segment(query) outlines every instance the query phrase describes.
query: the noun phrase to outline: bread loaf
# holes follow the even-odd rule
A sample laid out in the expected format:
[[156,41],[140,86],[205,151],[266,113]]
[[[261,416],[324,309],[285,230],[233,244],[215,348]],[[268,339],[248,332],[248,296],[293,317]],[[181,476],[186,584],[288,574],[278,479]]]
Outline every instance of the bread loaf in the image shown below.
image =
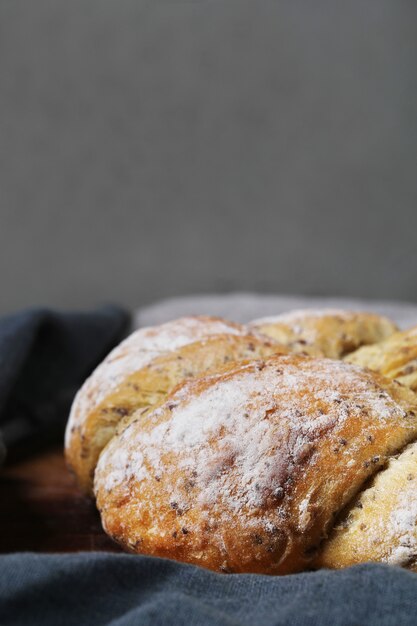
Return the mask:
[[[95,491],[104,529],[129,551],[172,558],[224,572],[256,572],[272,574],[285,574],[314,567],[339,514],[368,486],[368,481],[380,471],[382,476],[391,466],[389,462],[417,437],[417,397],[412,391],[375,373],[344,362],[293,355],[279,355],[231,367],[228,371],[187,381],[171,393],[165,401],[112,439],[101,454],[95,473]],[[390,487],[381,487],[381,498],[391,496]]]
[[395,324],[387,318],[374,314],[331,309],[317,310],[306,309],[293,311],[276,316],[256,320],[250,323],[249,327],[270,336],[280,343],[287,346],[291,352],[300,353],[306,353],[312,356],[324,356],[337,359],[355,350],[360,346],[371,344],[381,341],[397,330]]
[[219,571],[284,574],[323,567],[339,568],[370,560],[401,565],[417,572],[417,394],[417,327],[400,333],[388,319],[372,314],[328,310],[324,311],[301,311],[253,322],[247,327],[213,317],[187,317],[156,327],[139,330],[114,349],[86,382],[74,401],[66,433],[66,458],[84,491],[95,496],[105,530],[128,551],[177,559]]

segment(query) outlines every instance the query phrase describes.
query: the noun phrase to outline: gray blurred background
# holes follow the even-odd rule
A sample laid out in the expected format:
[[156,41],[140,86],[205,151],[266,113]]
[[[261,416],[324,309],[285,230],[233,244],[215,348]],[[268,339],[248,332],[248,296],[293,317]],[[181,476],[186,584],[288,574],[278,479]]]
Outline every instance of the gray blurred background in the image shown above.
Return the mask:
[[258,1],[20,0],[0,0],[0,313],[38,304],[76,308],[114,300],[131,308],[170,295],[241,290],[417,300],[417,2],[413,0],[318,0]]

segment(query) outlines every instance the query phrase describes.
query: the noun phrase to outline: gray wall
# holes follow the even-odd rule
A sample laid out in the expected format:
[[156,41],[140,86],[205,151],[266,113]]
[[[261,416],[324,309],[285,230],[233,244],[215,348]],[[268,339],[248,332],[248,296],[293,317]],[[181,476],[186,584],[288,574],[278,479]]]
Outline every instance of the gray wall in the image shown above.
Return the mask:
[[1,0],[0,5],[0,312],[35,304],[81,308],[112,299],[133,306],[175,294],[241,289],[276,292],[399,298],[417,301],[417,3],[413,0],[232,1],[46,0]]

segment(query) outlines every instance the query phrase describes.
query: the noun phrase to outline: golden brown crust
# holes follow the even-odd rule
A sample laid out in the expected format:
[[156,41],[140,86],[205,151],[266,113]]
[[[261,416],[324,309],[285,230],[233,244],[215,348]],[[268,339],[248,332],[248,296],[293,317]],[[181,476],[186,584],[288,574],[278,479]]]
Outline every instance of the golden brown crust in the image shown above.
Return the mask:
[[336,515],[355,495],[366,480],[394,454],[417,436],[416,401],[412,392],[373,373],[342,362],[287,355],[234,367],[228,372],[186,382],[159,407],[130,425],[110,442],[102,453],[95,473],[95,490],[103,524],[109,534],[131,551],[173,558],[221,571],[252,572],[279,574],[303,570],[310,564],[314,551],[331,526]]
[[66,458],[69,466],[75,474],[82,489],[92,495],[93,474],[100,452],[115,433],[119,422],[128,418],[136,409],[154,405],[161,401],[167,393],[183,380],[221,367],[224,363],[234,360],[263,357],[278,351],[285,352],[285,348],[281,348],[269,339],[252,335],[242,326],[218,318],[192,317],[180,319],[154,328],[148,328],[137,331],[115,349],[84,384],[75,399],[66,431]]
[[324,542],[318,558],[315,564],[317,567],[340,568],[368,561],[385,562],[390,564],[404,566],[417,571],[417,442],[408,446],[399,456],[391,459],[387,465],[361,493],[340,517],[328,540]]
[[417,391],[417,325],[407,330],[395,333],[383,341],[374,345],[361,348],[349,355],[346,359],[347,361],[376,371],[391,379],[397,379],[403,384]]
[[362,346],[381,341],[397,330],[395,324],[387,318],[371,313],[328,309],[320,310],[312,310],[306,309],[293,311],[273,317],[259,319],[252,322],[248,327],[271,337],[280,343],[287,346],[292,352],[298,353],[302,352],[314,356],[322,356],[338,359]]

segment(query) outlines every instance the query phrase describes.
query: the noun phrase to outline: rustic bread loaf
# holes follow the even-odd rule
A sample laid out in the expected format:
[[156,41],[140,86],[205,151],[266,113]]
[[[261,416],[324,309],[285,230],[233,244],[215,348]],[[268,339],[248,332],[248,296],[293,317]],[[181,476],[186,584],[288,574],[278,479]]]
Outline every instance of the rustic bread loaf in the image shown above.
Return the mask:
[[342,357],[363,345],[373,344],[386,338],[397,330],[395,324],[387,318],[376,314],[329,309],[319,310],[304,309],[293,311],[276,316],[255,320],[249,324],[250,328],[266,334],[287,347],[294,353],[306,353],[312,356],[324,356],[337,359]]
[[[381,500],[391,498],[391,479],[384,487],[383,477],[396,464],[391,459],[417,438],[417,397],[412,391],[375,373],[344,362],[294,355],[277,356],[244,364],[234,364],[229,370],[185,382],[157,407],[131,423],[107,445],[101,454],[95,473],[95,491],[104,529],[128,550],[181,560],[224,572],[254,572],[282,574],[304,570],[318,564],[317,554],[324,550],[337,516],[349,506],[377,472]],[[322,562],[334,566],[345,563],[336,557]],[[365,558],[386,554],[382,551],[365,552]],[[401,511],[403,499],[392,505]],[[409,485],[403,479],[401,489]]]
[[149,407],[161,401],[169,391],[184,379],[218,369],[226,363],[234,360],[258,358],[277,352],[286,352],[285,348],[279,346],[269,338],[252,334],[243,326],[214,317],[199,316],[182,318],[156,327],[146,328],[136,331],[111,352],[80,389],[74,401],[66,430],[65,447],[67,463],[75,474],[82,490],[92,495],[93,474],[100,452],[113,436],[121,420],[128,421],[130,415],[139,408]]

